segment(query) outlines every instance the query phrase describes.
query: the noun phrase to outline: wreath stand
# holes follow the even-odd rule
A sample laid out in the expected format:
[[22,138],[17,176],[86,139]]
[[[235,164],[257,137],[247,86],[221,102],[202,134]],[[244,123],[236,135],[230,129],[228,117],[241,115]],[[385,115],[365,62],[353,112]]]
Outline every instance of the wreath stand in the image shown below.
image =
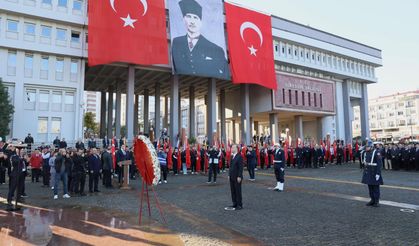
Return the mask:
[[[151,216],[151,208],[150,203],[149,188],[149,184],[147,183],[148,177],[147,166],[144,160],[144,164],[146,171],[143,178],[142,179],[142,188],[141,192],[140,197],[139,220],[139,224],[141,225],[142,219],[143,203],[144,197],[145,194],[147,200],[148,214],[150,218]],[[162,210],[156,193],[152,184],[151,186],[151,190],[161,217],[163,220],[166,225],[167,223]]]

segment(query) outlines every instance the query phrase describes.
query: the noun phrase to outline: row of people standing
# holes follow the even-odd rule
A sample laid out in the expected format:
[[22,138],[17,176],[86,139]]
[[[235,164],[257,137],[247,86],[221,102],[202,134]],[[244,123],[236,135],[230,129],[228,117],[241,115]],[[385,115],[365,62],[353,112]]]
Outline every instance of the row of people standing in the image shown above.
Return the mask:
[[397,144],[388,144],[384,145],[380,143],[375,146],[379,151],[383,159],[383,164],[384,169],[395,170],[419,171],[419,143],[413,144],[414,143],[406,144],[401,143]]

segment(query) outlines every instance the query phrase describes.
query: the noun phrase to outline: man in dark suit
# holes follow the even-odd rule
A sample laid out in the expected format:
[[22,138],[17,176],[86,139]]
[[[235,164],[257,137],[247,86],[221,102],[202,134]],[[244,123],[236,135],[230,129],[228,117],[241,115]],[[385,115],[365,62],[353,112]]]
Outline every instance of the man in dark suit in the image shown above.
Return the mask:
[[243,176],[243,161],[242,156],[238,153],[238,149],[237,145],[233,145],[232,148],[232,155],[230,164],[229,175],[229,179],[233,206],[229,207],[226,207],[225,210],[241,210],[242,208],[242,193],[241,188]]
[[202,7],[194,0],[183,0],[178,3],[182,12],[183,18],[187,31],[186,35],[173,38],[172,49],[173,60],[175,69],[178,74],[189,74],[226,79],[230,79],[230,73],[224,50],[222,48],[206,39],[201,33],[202,21]]

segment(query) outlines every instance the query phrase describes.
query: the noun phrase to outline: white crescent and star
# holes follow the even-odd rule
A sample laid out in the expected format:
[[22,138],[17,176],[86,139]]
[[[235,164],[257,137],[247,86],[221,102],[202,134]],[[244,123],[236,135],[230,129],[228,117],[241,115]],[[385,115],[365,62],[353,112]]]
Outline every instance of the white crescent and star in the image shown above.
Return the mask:
[[[255,31],[258,35],[260,40],[260,47],[262,46],[263,42],[263,36],[261,31],[259,27],[253,23],[251,22],[245,21],[247,22],[243,22],[240,27],[240,32],[242,40],[245,41],[244,36],[244,31],[247,29],[251,29]],[[248,48],[250,52],[250,55],[256,56],[257,49],[255,48],[254,48],[253,44],[249,47]]]
[[[136,19],[132,19],[130,16],[130,14],[128,14],[127,17],[123,18],[124,17],[120,17],[124,22],[124,27],[131,26],[129,27],[135,28],[134,23],[138,20]],[[142,15],[143,16],[147,13],[148,9],[148,5],[147,0],[139,0],[143,6],[144,7],[144,11]],[[116,14],[117,12],[117,11],[115,7],[115,0],[110,0],[110,3],[111,7]]]

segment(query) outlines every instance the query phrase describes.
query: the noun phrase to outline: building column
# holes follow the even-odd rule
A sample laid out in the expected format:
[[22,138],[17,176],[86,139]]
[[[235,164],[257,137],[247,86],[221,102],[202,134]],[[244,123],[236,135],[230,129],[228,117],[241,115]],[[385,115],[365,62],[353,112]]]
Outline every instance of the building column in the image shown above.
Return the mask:
[[208,97],[207,104],[207,136],[209,145],[213,145],[214,143],[214,138],[213,140],[214,133],[216,130],[216,81],[213,77],[208,80],[208,90],[207,99]]
[[346,127],[344,116],[344,110],[343,89],[343,83],[339,81],[335,81],[336,89],[336,121],[335,119],[336,126],[335,124],[336,130],[336,138],[341,139],[345,138],[345,125]]
[[169,101],[168,103],[169,99],[168,96],[165,96],[164,105],[164,114],[163,123],[163,127],[167,129],[168,127],[168,115],[169,105]]
[[237,143],[236,134],[236,121],[234,120],[232,120],[232,137],[233,143]]
[[144,116],[143,114],[144,124],[144,134],[149,135],[149,100],[149,91],[148,89],[144,89],[144,101],[143,106],[144,106],[143,110]]
[[220,93],[219,107],[220,117],[220,126],[221,136],[221,140],[223,143],[227,143],[227,140],[226,135],[227,137],[226,130],[226,122],[225,103],[225,90],[221,88]]
[[101,93],[101,103],[100,120],[100,138],[104,138],[106,134],[106,93],[107,92],[103,91]]
[[139,110],[139,102],[140,96],[137,94],[135,94],[135,98],[134,111],[134,129],[134,134],[136,137],[139,133],[139,126],[138,122]]
[[241,100],[242,110],[241,115],[242,137],[242,141],[245,145],[250,144],[251,137],[250,135],[251,131],[250,122],[250,112],[249,91],[249,84],[241,84]]
[[109,138],[109,139],[113,137],[113,128],[112,130],[113,124],[113,109],[114,97],[113,99],[114,90],[113,86],[109,86],[108,89],[108,95],[107,118],[107,138]]
[[370,138],[369,119],[368,114],[369,116],[368,102],[368,98],[367,83],[362,83],[362,97],[360,101],[360,110],[361,130],[361,136],[364,141],[366,138]]
[[351,116],[352,107],[350,98],[349,93],[349,81],[345,80],[343,84],[343,113],[344,123],[346,126],[344,129],[345,134],[343,139],[345,143],[348,143],[348,141],[352,142],[352,120],[353,120]]
[[135,90],[134,92],[135,78],[135,67],[131,64],[128,68],[128,76],[126,92],[126,136],[127,142],[131,143],[133,141],[134,133],[134,96]]
[[120,83],[119,81],[116,87],[116,92],[115,111],[115,135],[117,139],[120,139],[121,137],[121,89],[119,83]]
[[195,88],[192,86],[190,86],[189,89],[189,137],[195,137],[196,135],[196,126],[195,107]]
[[300,138],[302,143],[304,142],[303,125],[303,116],[301,115],[297,115],[299,116],[295,116],[295,130],[296,138]]
[[273,142],[274,143],[279,143],[278,140],[279,140],[278,125],[278,113],[270,113],[269,116],[269,124],[271,139]]
[[177,135],[179,132],[179,127],[178,123],[179,123],[178,119],[179,115],[179,98],[178,100],[179,94],[179,79],[177,75],[173,75],[171,79],[170,103],[170,129],[169,127],[170,140],[173,147],[177,146]]
[[155,127],[154,125],[155,138],[158,139],[160,138],[161,129],[160,124],[161,124],[160,111],[160,84],[157,82],[155,85]]

